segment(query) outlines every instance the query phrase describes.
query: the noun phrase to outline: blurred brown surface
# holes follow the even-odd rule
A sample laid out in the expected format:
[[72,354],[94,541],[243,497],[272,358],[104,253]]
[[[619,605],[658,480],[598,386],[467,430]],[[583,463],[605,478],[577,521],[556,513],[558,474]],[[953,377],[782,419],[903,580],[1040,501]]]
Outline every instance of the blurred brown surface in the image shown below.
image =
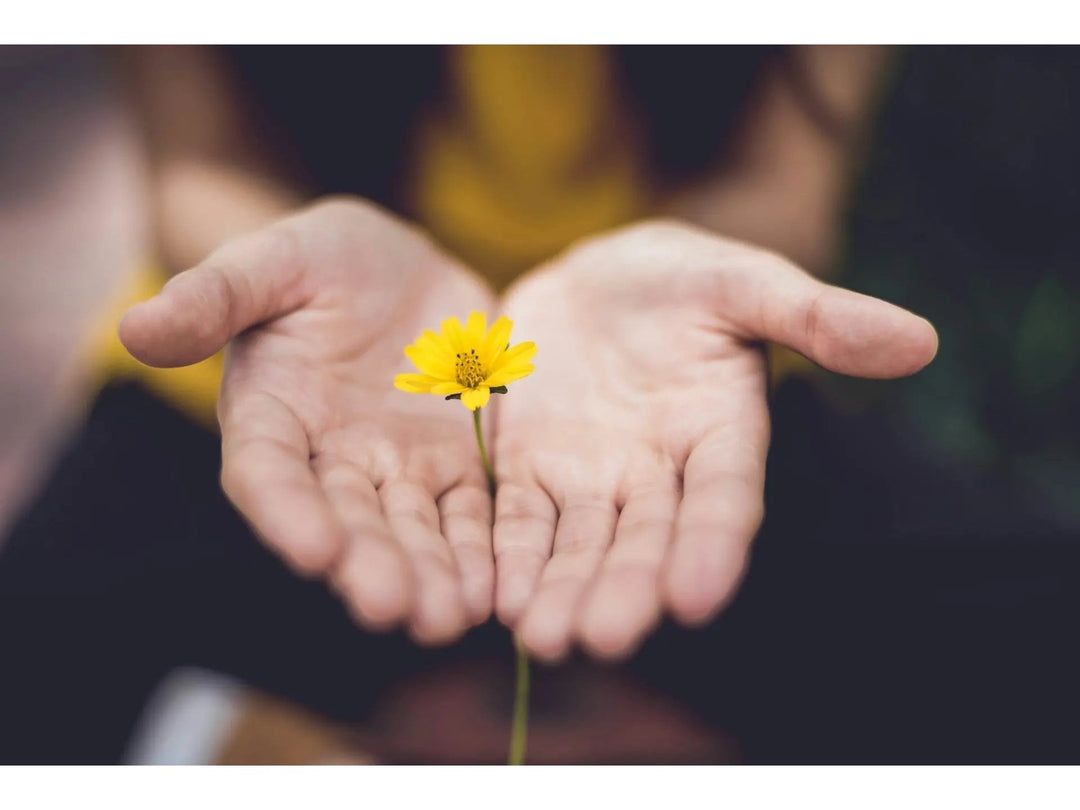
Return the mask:
[[[268,696],[251,697],[216,759],[217,764],[505,764],[509,740],[512,680],[507,667],[494,662],[478,662],[432,671],[399,684],[382,698],[370,722],[349,730]],[[669,698],[650,692],[612,670],[572,666],[567,669],[534,671],[527,764],[737,764],[742,757],[733,739],[709,728]]]
[[[527,756],[528,764],[735,764],[741,759],[735,740],[707,726],[671,698],[648,690],[618,670],[586,665],[568,665],[552,670],[532,665],[531,710]],[[403,763],[504,764],[507,756],[514,683],[509,662],[472,662],[430,672],[400,684],[381,700],[369,726],[358,731],[355,739],[385,761]]]
[[347,733],[334,725],[289,704],[264,695],[253,695],[248,701],[219,751],[215,764],[230,765],[250,765],[373,764],[373,760],[350,745]]

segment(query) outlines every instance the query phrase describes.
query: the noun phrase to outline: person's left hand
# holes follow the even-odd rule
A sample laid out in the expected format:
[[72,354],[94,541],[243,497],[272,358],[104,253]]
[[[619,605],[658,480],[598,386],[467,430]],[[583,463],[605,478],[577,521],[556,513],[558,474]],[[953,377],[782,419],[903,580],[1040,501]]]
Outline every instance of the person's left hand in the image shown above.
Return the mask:
[[515,334],[537,343],[536,372],[495,403],[497,492],[494,538],[497,613],[532,655],[549,661],[563,657],[576,639],[598,656],[617,657],[630,652],[667,610],[691,625],[710,619],[734,591],[747,564],[749,548],[763,515],[763,490],[769,430],[766,363],[760,340],[773,340],[797,350],[832,371],[881,379],[915,373],[933,358],[938,338],[927,321],[882,301],[823,284],[776,255],[687,226],[662,222],[640,225],[591,240],[521,280],[507,295],[503,312],[515,321]]

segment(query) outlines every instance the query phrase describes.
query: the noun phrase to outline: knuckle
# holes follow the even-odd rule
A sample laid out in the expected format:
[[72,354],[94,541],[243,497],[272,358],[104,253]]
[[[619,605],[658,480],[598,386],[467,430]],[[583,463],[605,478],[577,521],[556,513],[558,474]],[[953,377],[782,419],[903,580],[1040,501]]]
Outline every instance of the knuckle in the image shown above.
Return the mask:
[[292,266],[299,257],[303,240],[301,231],[297,228],[293,220],[283,220],[266,229],[259,234],[260,238],[264,240],[263,247],[265,255],[273,257],[274,261],[284,266]]
[[601,511],[607,511],[613,509],[615,500],[612,493],[602,489],[593,487],[573,490],[566,493],[562,502],[562,511],[580,511],[584,512]]
[[519,543],[505,543],[495,547],[494,556],[497,565],[531,563],[530,567],[540,569],[550,558],[549,554],[529,544]]
[[393,216],[373,202],[362,197],[345,194],[335,194],[322,198],[313,204],[297,218],[297,222],[305,222],[312,218],[321,223],[349,229],[367,229],[379,224],[386,224],[395,220]]
[[553,507],[545,497],[514,485],[504,485],[497,490],[495,509],[497,523],[508,522],[518,522],[539,519],[552,519],[554,511]]
[[618,530],[620,534],[624,533],[632,535],[653,535],[666,538],[671,534],[673,526],[672,516],[665,516],[642,514],[619,519]]
[[655,217],[643,221],[631,227],[630,233],[643,237],[654,239],[672,239],[682,237],[693,230],[690,226],[674,218],[668,217]]
[[375,210],[374,204],[358,196],[342,193],[338,193],[325,196],[311,205],[309,209],[312,212],[319,212],[333,216],[354,216],[367,213]]

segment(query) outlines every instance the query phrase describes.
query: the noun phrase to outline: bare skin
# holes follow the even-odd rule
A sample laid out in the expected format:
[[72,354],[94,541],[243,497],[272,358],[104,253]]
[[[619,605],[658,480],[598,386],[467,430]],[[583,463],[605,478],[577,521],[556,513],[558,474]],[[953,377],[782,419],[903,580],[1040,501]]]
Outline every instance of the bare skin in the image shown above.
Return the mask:
[[[138,53],[152,132],[166,133],[154,151],[161,255],[177,270],[194,263],[153,300],[133,309],[121,324],[121,338],[136,357],[155,366],[197,362],[230,343],[220,406],[225,491],[263,539],[299,571],[327,578],[362,625],[377,630],[404,623],[420,643],[447,643],[495,610],[535,657],[557,661],[577,642],[596,655],[613,659],[631,653],[664,613],[691,625],[712,618],[735,592],[760,520],[769,428],[762,340],[776,341],[841,374],[899,377],[923,367],[936,351],[936,334],[924,320],[880,301],[822,284],[777,254],[717,235],[730,232],[777,250],[815,270],[828,264],[852,157],[816,131],[775,76],[750,119],[733,168],[673,201],[670,210],[708,227],[651,221],[590,240],[525,276],[497,303],[487,287],[413,229],[360,200],[336,200],[284,217],[302,195],[268,159],[243,149],[248,134],[208,56],[198,48]],[[400,350],[424,329],[474,308],[515,319],[514,338],[538,343],[537,372],[487,409],[500,488],[493,511],[464,407],[391,389],[393,374],[410,370]],[[866,120],[879,51],[812,48],[809,64],[839,114],[856,134]],[[218,92],[173,94],[157,76],[186,76]],[[214,127],[175,127],[197,119],[182,101],[208,98]]]
[[493,309],[493,295],[483,283],[436,249],[422,234],[368,204],[339,200],[319,204],[255,233],[226,243],[199,265],[173,279],[157,297],[130,310],[120,324],[120,338],[136,358],[154,366],[178,366],[200,361],[230,344],[218,410],[223,442],[222,484],[229,497],[264,540],[301,573],[327,577],[363,625],[381,630],[404,622],[419,642],[446,643],[491,614],[492,575],[490,498],[465,409],[428,397],[408,396],[392,389],[393,375],[409,369],[401,348],[448,313]]
[[406,369],[401,347],[447,314],[495,308],[490,291],[416,232],[362,201],[329,202],[226,245],[169,284],[159,296],[127,313],[120,336],[135,356],[155,366],[197,362],[232,341],[219,405],[225,491],[262,537],[299,571],[327,577],[363,624],[376,630],[404,622],[423,643],[447,642],[491,613],[493,590],[499,615],[536,657],[557,661],[577,639],[598,656],[625,656],[667,610],[687,624],[708,620],[737,587],[761,516],[768,433],[765,362],[758,341],[780,342],[841,373],[883,378],[911,374],[930,361],[937,337],[926,321],[883,302],[825,285],[773,254],[673,222],[647,223],[592,240],[523,279],[509,293],[501,309],[515,321],[515,335],[539,344],[537,371],[498,403],[494,428],[499,491],[494,519],[465,409],[437,398],[402,394],[389,386],[394,374]]
[[821,283],[777,255],[674,222],[650,222],[591,240],[521,280],[508,294],[503,306],[521,335],[538,343],[537,372],[498,402],[495,457],[499,480],[494,532],[497,577],[496,610],[535,657],[558,661],[576,640],[598,657],[628,655],[667,610],[684,624],[708,621],[732,595],[746,566],[751,543],[762,518],[765,463],[769,434],[766,367],[760,340],[780,342],[836,372],[872,378],[902,377],[924,367],[936,353],[937,336],[927,321],[884,302]]

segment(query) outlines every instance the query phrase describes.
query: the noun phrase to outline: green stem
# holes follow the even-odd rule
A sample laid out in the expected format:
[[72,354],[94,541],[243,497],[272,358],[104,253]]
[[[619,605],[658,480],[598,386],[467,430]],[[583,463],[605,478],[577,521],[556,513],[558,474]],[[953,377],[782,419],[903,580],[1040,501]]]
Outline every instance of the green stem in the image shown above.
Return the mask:
[[[529,708],[529,669],[528,658],[524,650],[516,644],[516,685],[512,721],[510,746],[508,760],[509,765],[524,765],[528,730]],[[481,458],[488,482],[490,491],[494,497],[496,487],[494,471],[485,446],[481,424],[480,409],[475,409],[473,413],[475,432]]]
[[508,765],[523,765],[525,760],[529,714],[529,665],[527,655],[522,647],[516,644],[516,686]]
[[476,437],[483,465],[487,478],[490,491],[494,496],[495,488],[495,477],[493,468],[485,446],[481,424],[480,407],[472,411],[474,419],[474,424]]

